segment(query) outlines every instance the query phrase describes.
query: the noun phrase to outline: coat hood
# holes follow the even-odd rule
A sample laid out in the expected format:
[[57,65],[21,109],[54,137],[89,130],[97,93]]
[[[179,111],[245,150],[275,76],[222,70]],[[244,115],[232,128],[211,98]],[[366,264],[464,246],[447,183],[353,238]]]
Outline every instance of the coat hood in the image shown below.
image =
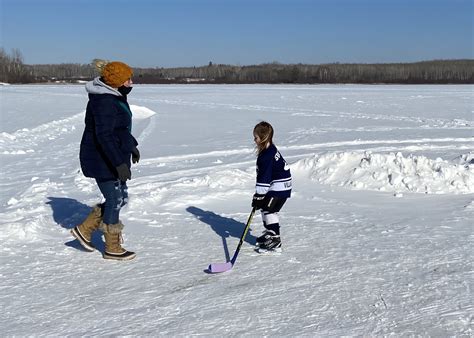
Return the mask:
[[103,82],[100,79],[100,77],[96,77],[93,81],[90,81],[86,83],[85,87],[86,91],[90,94],[111,94],[117,96],[122,96],[122,95],[119,91]]

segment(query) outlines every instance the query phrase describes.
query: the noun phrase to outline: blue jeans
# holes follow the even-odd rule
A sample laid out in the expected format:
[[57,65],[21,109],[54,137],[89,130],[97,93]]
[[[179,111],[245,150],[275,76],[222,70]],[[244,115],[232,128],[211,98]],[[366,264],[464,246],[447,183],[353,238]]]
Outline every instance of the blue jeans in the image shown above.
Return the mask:
[[127,204],[128,200],[128,188],[125,182],[121,182],[120,180],[104,181],[96,180],[99,188],[105,199],[105,203],[103,205],[103,222],[108,225],[113,224],[117,224],[119,221],[119,214],[122,207]]

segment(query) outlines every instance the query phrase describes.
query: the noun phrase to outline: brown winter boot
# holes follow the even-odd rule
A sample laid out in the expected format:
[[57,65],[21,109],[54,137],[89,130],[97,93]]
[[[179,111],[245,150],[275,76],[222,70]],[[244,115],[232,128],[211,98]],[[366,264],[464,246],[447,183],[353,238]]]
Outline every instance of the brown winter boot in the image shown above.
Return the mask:
[[121,260],[130,260],[136,257],[136,255],[134,252],[128,251],[121,246],[123,242],[122,237],[122,231],[124,226],[120,221],[115,224],[106,224],[101,221],[100,228],[104,232],[105,242],[105,249],[102,256],[106,259]]
[[71,230],[71,234],[77,239],[86,250],[90,251],[94,251],[95,248],[91,242],[91,237],[93,232],[99,228],[100,223],[102,219],[101,209],[101,205],[99,204],[94,206],[92,210],[83,223],[75,227]]

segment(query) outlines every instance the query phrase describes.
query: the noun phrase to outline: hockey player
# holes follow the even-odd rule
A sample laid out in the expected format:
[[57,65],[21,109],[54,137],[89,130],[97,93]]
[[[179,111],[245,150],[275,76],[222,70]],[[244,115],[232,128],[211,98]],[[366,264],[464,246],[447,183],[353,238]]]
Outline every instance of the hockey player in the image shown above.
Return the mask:
[[257,251],[262,253],[265,252],[281,252],[280,226],[278,213],[291,195],[292,181],[290,170],[284,159],[276,147],[273,143],[273,137],[274,131],[272,126],[268,122],[262,121],[255,126],[253,131],[254,141],[256,145],[257,163],[256,191],[253,198],[251,206],[261,210],[263,225],[265,229],[262,235],[257,238]]

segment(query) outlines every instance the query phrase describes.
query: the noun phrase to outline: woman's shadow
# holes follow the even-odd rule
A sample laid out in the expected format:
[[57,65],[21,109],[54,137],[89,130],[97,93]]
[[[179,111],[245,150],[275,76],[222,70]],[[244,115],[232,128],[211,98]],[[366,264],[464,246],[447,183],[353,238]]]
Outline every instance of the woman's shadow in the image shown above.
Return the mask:
[[[51,206],[53,214],[53,220],[64,229],[71,229],[83,222],[91,211],[92,208],[74,199],[58,197],[48,197],[49,201],[45,203]],[[95,231],[92,235],[91,241],[98,251],[104,251],[105,246],[102,240],[100,231]],[[64,244],[66,245],[82,251],[86,251],[79,242],[78,240],[74,239]]]
[[[245,227],[245,224],[237,221],[231,218],[223,217],[211,211],[206,211],[196,207],[191,206],[186,209],[189,213],[193,214],[196,218],[203,222],[207,224],[221,237],[226,258],[226,262],[230,260],[230,256],[227,243],[226,238],[231,237],[240,238],[241,237]],[[256,244],[256,237],[250,234],[250,229],[244,240],[246,242],[253,246],[257,245]]]

